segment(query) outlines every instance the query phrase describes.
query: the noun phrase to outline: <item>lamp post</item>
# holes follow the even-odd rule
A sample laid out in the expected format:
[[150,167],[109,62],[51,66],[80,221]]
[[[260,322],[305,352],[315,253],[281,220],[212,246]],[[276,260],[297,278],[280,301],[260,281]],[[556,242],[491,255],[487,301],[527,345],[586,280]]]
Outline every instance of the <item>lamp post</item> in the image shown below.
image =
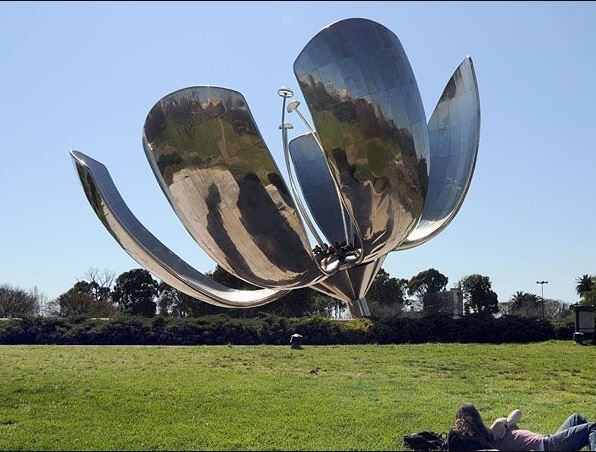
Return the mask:
[[541,291],[542,309],[542,315],[543,319],[545,317],[544,304],[544,294],[543,290],[544,288],[544,284],[546,284],[549,282],[547,281],[536,281],[536,283],[541,285]]

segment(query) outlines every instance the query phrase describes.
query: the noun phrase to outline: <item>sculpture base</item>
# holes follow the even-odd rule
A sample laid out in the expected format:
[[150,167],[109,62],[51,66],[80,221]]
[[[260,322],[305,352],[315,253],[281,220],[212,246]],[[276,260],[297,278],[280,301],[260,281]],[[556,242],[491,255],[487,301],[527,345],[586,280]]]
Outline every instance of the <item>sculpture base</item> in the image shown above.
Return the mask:
[[359,300],[353,300],[347,303],[351,318],[358,318],[369,317],[371,314],[366,300],[367,299],[363,298]]

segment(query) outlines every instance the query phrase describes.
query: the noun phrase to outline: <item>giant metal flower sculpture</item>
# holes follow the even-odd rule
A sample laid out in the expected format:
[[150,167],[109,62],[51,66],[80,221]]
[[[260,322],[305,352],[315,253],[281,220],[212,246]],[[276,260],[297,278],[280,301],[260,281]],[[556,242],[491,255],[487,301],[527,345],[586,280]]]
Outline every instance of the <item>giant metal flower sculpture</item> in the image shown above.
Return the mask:
[[[294,63],[294,71],[315,125],[311,127],[299,111],[299,101],[285,102],[294,95],[288,88],[279,89],[283,102],[281,130],[290,185],[289,189],[263,140],[243,96],[234,90],[203,85],[179,90],[161,99],[150,111],[145,123],[143,141],[145,152],[161,188],[184,226],[209,256],[230,273],[263,289],[255,290],[234,290],[221,285],[191,267],[165,246],[136,219],[122,199],[104,165],[77,151],[71,153],[85,192],[95,212],[112,235],[136,261],[166,283],[199,300],[225,307],[254,307],[273,301],[292,289],[308,286],[346,302],[354,316],[369,314],[364,297],[387,253],[420,245],[443,230],[459,210],[471,181],[478,148],[480,119],[478,91],[471,59],[466,57],[451,77],[428,123],[412,68],[397,36],[378,23],[363,19],[347,19],[326,27],[307,44]],[[292,124],[285,122],[285,112],[297,114],[311,132],[287,142]],[[303,192],[300,198],[294,176]]]

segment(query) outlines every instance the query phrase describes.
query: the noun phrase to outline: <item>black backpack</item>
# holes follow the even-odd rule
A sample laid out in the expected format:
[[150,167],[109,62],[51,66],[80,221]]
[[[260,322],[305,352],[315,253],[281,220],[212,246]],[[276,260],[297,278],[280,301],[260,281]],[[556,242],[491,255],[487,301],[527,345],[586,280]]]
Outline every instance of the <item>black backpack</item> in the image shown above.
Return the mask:
[[445,434],[439,434],[434,432],[425,431],[410,435],[405,435],[403,439],[405,447],[417,451],[442,451],[447,450],[446,447],[447,442]]
[[460,452],[493,449],[495,448],[486,440],[482,440],[475,438],[464,437],[456,431],[452,430],[449,430],[445,444],[445,449],[451,452]]

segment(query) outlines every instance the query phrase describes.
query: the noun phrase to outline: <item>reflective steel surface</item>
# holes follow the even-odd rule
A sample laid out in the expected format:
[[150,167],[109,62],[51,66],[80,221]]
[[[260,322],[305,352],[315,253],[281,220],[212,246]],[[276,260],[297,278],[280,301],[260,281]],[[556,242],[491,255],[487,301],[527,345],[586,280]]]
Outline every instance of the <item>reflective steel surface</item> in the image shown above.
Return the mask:
[[420,245],[438,234],[452,221],[462,204],[471,182],[478,152],[480,128],[480,108],[478,87],[472,60],[468,56],[458,67],[447,84],[428,124],[431,157],[430,183],[422,216],[419,223],[398,249],[405,249]]
[[382,265],[385,259],[385,256],[375,261],[358,265],[346,270],[338,272],[312,288],[341,300],[346,303],[353,317],[358,317],[369,316],[370,312],[367,304],[365,296]]
[[[310,287],[345,302],[354,317],[370,315],[365,296],[388,253],[421,245],[442,231],[457,214],[471,182],[478,150],[480,126],[480,110],[478,88],[471,58],[466,58],[451,77],[427,125],[417,84],[407,57],[397,36],[380,24],[364,19],[347,19],[328,26],[311,39],[294,62],[294,71],[314,122],[314,129],[300,112],[291,88],[283,87],[277,92],[283,97],[281,129],[283,149],[290,180],[290,192],[262,138],[244,97],[234,90],[208,86],[189,87],[165,96],[150,110],[144,126],[143,146],[155,175],[176,214],[199,245],[223,268],[240,278],[263,289],[251,291],[237,290],[222,286],[188,265],[143,227],[124,203],[104,165],[73,150],[72,158],[87,197],[98,217],[121,246],[142,266],[173,287],[199,300],[225,307],[254,307],[273,301],[294,288]],[[292,124],[285,121],[286,101],[288,114],[296,114],[310,132],[289,141]],[[302,218],[317,243],[309,243]],[[293,173],[300,184],[304,204],[299,196]],[[320,237],[311,217],[325,237]]]
[[340,201],[337,197],[334,183],[329,172],[327,162],[312,135],[308,133],[292,140],[289,144],[289,151],[303,196],[318,226],[326,237],[328,243],[341,242],[345,240],[345,236],[342,218]]
[[395,249],[407,236],[415,226],[422,212],[428,183],[428,166],[429,146],[426,119],[417,84],[408,60],[399,40],[390,30],[375,22],[363,19],[347,19],[326,27],[309,42],[294,63],[294,71],[308,106],[335,180],[339,184],[345,205],[354,218],[362,236],[365,261],[372,261]]
[[199,300],[223,307],[255,307],[271,302],[288,292],[268,289],[262,289],[253,291],[230,289],[218,283],[194,269],[164,245],[143,226],[126,206],[105,166],[80,152],[72,151],[71,156],[86,195],[93,209],[106,228],[131,257],[157,277],[171,286]]
[[243,96],[238,92],[223,88],[199,86],[180,90],[161,99],[151,110],[145,123],[143,140],[146,154],[159,181],[174,210],[187,229],[209,256],[230,273],[257,286],[273,288],[295,288],[305,286],[324,278],[314,261],[306,234],[292,198],[278,168],[264,142]]

